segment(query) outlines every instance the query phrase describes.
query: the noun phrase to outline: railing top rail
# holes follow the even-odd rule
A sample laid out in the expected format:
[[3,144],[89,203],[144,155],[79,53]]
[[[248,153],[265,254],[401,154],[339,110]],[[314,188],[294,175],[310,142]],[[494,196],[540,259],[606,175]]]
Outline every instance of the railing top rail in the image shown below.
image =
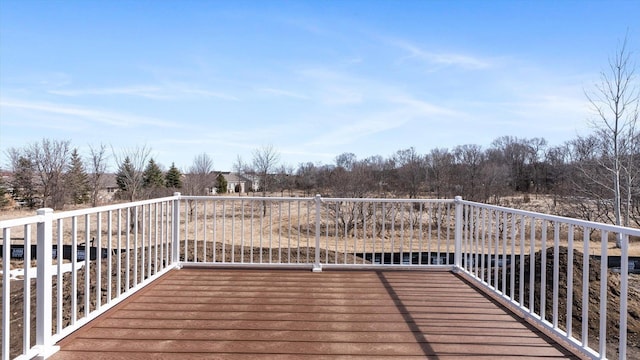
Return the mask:
[[453,203],[456,201],[452,199],[415,199],[401,198],[397,199],[383,198],[323,198],[320,200],[327,202],[342,202],[357,201],[362,202],[381,203],[385,202],[402,203]]
[[[315,200],[315,197],[273,197],[251,196],[242,197],[236,196],[187,196],[181,195],[179,199],[188,200],[207,200],[214,201],[231,200],[236,201],[240,200],[257,201],[311,201]],[[400,198],[396,199],[386,198],[342,198],[320,197],[321,201],[326,202],[372,202],[380,203],[384,202],[405,203],[454,203],[455,199],[416,199]]]
[[129,202],[123,203],[90,208],[58,212],[54,212],[53,217],[54,220],[71,217],[97,213],[109,211],[113,210],[124,209],[132,207],[151,204],[164,202],[179,199],[175,196],[168,197],[158,198],[133,202]]
[[35,216],[24,217],[12,219],[0,220],[0,228],[7,228],[26,225],[41,222],[45,219],[43,215],[33,215]]
[[640,229],[632,228],[597,222],[589,221],[554,215],[511,208],[474,202],[465,200],[460,201],[465,205],[469,205],[487,209],[496,210],[513,214],[527,216],[543,220],[563,222],[577,226],[580,226],[592,229],[599,229],[613,232],[626,234],[632,236],[640,236]]
[[228,200],[237,201],[241,200],[256,201],[313,201],[315,197],[273,197],[251,196],[189,196],[181,195],[179,198],[182,200],[197,200],[220,201],[224,201]]

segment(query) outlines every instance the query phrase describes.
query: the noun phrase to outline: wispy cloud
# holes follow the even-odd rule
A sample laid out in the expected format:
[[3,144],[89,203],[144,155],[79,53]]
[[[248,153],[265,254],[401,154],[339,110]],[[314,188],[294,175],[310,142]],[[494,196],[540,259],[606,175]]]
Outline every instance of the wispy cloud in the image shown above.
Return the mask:
[[419,100],[407,95],[398,94],[389,98],[390,102],[401,105],[406,107],[406,111],[411,113],[415,116],[431,116],[438,115],[453,116],[460,115],[460,112],[444,107],[440,106],[421,100]]
[[400,127],[407,121],[399,119],[395,119],[395,121],[390,121],[389,117],[384,114],[372,115],[362,120],[346,119],[342,122],[344,125],[339,126],[328,131],[313,139],[306,144],[308,146],[323,146],[328,148],[333,146],[340,145],[350,144],[360,139],[396,128]]
[[308,100],[309,98],[308,96],[294,92],[280,89],[272,88],[258,88],[257,91],[264,93],[270,94],[270,95],[286,97],[303,100]]
[[339,121],[338,126],[333,128],[311,140],[307,145],[314,146],[321,145],[327,147],[338,145],[342,145],[351,144],[363,138],[367,138],[396,129],[401,128],[414,121],[419,121],[423,123],[426,121],[436,121],[436,119],[449,118],[461,115],[460,113],[403,95],[398,95],[390,98],[389,110],[372,112],[364,115],[360,114],[356,116],[346,117]]
[[25,101],[13,99],[0,99],[0,107],[34,112],[38,116],[43,113],[47,113],[57,115],[71,116],[83,119],[87,121],[100,123],[113,126],[125,128],[140,126],[144,125],[149,126],[168,128],[182,127],[178,124],[173,122],[158,119],[108,111],[92,109],[78,106],[63,104],[44,102]]
[[315,98],[325,104],[335,106],[360,104],[366,100],[366,94],[378,87],[371,84],[367,84],[366,80],[355,77],[350,74],[325,68],[307,68],[298,71],[298,74],[304,78],[307,85],[313,93]]
[[393,46],[401,49],[408,53],[403,59],[416,59],[427,63],[437,67],[457,67],[469,70],[477,70],[489,68],[493,66],[493,64],[491,60],[467,54],[438,51],[428,51],[406,40],[388,39],[387,42]]
[[171,84],[163,86],[142,85],[118,87],[98,88],[72,89],[62,89],[50,90],[49,93],[57,95],[73,97],[96,95],[117,95],[134,96],[157,100],[169,100],[187,97],[199,97],[214,98],[231,101],[238,101],[237,97],[223,93],[211,91],[185,85],[177,84]]

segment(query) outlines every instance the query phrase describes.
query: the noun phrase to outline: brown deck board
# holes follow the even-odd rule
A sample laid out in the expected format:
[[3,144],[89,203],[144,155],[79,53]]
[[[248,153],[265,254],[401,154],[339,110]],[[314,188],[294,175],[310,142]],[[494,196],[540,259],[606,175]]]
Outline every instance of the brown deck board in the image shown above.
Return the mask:
[[452,273],[419,271],[329,271],[314,273],[308,271],[183,269],[170,272],[140,292],[60,342],[61,350],[50,359],[254,359],[422,359],[569,358],[576,358],[550,339],[527,325]]

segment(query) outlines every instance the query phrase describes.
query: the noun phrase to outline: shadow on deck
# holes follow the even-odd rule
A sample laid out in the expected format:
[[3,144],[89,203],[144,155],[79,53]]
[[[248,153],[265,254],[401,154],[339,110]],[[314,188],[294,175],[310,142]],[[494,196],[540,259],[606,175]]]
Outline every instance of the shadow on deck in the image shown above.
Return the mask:
[[60,342],[61,350],[49,359],[337,359],[424,359],[577,358],[553,340],[530,326],[453,273],[441,271],[327,271],[320,273],[292,270],[183,269],[172,271]]

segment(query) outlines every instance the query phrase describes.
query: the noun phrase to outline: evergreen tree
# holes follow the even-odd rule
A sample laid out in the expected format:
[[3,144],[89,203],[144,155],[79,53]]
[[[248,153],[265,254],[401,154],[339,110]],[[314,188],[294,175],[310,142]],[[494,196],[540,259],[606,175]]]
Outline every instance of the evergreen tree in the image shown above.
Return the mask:
[[165,187],[165,178],[163,172],[154,160],[155,159],[150,159],[146,168],[143,174],[143,188],[158,188]]
[[9,205],[10,200],[6,189],[6,185],[3,177],[1,175],[0,178],[0,209],[3,209]]
[[171,167],[170,168],[165,175],[165,179],[166,187],[169,188],[177,189],[182,188],[182,178],[181,180],[182,175],[180,171],[176,168],[175,163],[172,163]]
[[126,157],[121,165],[120,165],[116,174],[116,182],[118,186],[120,191],[127,193],[135,189],[131,189],[133,182],[130,180],[136,178],[135,170],[131,161],[129,157]]
[[30,208],[34,208],[37,202],[35,197],[36,191],[34,181],[35,171],[33,162],[28,157],[20,156],[15,165],[14,175],[12,183],[13,192],[13,196],[17,201],[24,202],[24,204]]
[[216,181],[216,189],[218,194],[223,194],[227,193],[227,189],[228,183],[224,176],[221,173],[217,176]]
[[76,148],[74,149],[71,155],[69,168],[65,176],[65,183],[67,190],[67,194],[69,195],[70,199],[73,204],[81,204],[89,201],[89,193],[90,189],[89,182],[89,178],[86,172],[85,167],[79,154]]

